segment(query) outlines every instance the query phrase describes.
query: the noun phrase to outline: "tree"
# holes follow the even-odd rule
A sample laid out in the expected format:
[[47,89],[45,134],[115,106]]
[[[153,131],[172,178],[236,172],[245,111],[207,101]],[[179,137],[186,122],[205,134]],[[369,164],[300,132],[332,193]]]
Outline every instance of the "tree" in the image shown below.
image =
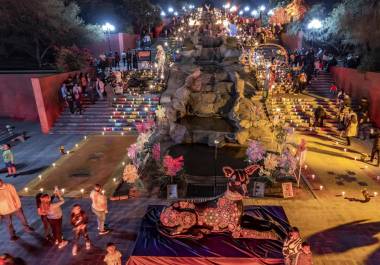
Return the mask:
[[45,58],[49,54],[53,52],[53,48],[64,46],[71,46],[75,44],[81,46],[99,37],[101,32],[98,26],[91,25],[87,25],[79,17],[79,7],[74,3],[64,4],[63,0],[20,0],[16,1],[10,0],[3,0],[0,6],[0,37],[2,41],[1,45],[4,47],[9,55],[15,52],[26,54],[31,57],[34,58],[39,67],[42,67]]
[[125,17],[129,19],[130,22],[134,27],[136,33],[142,33],[144,29],[150,29],[156,26],[161,23],[160,10],[158,6],[152,5],[149,0],[123,0],[123,6],[120,10],[120,14]]

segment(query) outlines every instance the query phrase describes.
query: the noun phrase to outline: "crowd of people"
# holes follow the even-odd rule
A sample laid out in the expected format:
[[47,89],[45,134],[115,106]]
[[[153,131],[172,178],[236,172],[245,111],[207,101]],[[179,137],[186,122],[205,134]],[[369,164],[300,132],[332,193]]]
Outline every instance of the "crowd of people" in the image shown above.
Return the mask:
[[[63,213],[62,206],[65,202],[62,192],[56,187],[52,195],[45,193],[40,193],[36,195],[36,202],[37,214],[40,216],[44,231],[45,240],[59,249],[64,248],[69,243],[64,238],[62,228]],[[17,217],[22,225],[25,232],[30,233],[35,231],[29,224],[24,214],[21,201],[14,186],[0,179],[0,214],[8,230],[9,236],[11,241],[15,241],[19,239],[13,227],[13,217]],[[70,221],[73,233],[72,255],[76,256],[78,252],[78,245],[81,238],[85,240],[85,250],[91,249],[91,243],[88,231],[89,216],[79,204],[76,204],[71,207]],[[92,203],[91,207],[98,224],[98,234],[102,236],[107,234],[111,231],[105,225],[106,217],[108,213],[107,198],[103,193],[101,185],[96,184],[91,192],[90,197]],[[121,255],[114,244],[111,241],[106,248],[107,253],[104,260],[108,265],[121,265]]]

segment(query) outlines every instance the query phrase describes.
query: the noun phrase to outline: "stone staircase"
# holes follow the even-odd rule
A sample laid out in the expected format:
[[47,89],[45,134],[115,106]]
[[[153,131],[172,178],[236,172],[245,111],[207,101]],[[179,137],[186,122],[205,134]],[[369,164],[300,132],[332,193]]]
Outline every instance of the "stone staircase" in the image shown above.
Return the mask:
[[270,117],[273,118],[276,114],[282,116],[282,118],[298,131],[304,131],[302,132],[312,131],[309,125],[310,119],[314,117],[314,110],[319,106],[323,107],[327,115],[326,119],[324,121],[324,128],[318,128],[323,133],[331,135],[340,133],[337,128],[337,118],[338,110],[335,100],[330,92],[330,87],[334,82],[332,75],[330,73],[320,72],[318,77],[312,80],[307,90],[308,95],[282,95],[269,98],[266,103],[266,108]]
[[322,71],[318,74],[318,76],[312,80],[311,81],[309,86],[307,90],[310,94],[321,96],[321,97],[332,98],[332,94],[330,92],[330,88],[334,81],[333,77],[330,73]]
[[91,104],[90,100],[85,96],[83,100],[83,106],[84,110],[83,115],[79,115],[71,114],[67,107],[57,121],[50,133],[53,134],[109,134],[120,134],[135,133],[135,122],[143,121],[150,117],[154,118],[157,107],[159,103],[159,96],[156,94],[152,94],[145,92],[138,92],[130,89],[127,93],[114,97],[110,105],[108,100],[98,101],[94,104]]

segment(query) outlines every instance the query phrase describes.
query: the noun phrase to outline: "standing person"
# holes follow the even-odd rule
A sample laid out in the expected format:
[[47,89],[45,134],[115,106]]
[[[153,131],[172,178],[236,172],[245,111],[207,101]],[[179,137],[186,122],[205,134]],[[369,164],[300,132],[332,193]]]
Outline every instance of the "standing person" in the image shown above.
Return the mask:
[[312,253],[310,247],[310,246],[307,242],[303,242],[301,246],[301,249],[297,254],[292,264],[293,265],[313,265],[312,257]]
[[307,77],[306,73],[302,72],[299,77],[299,92],[301,93],[306,89],[307,85]]
[[16,191],[15,187],[11,184],[5,183],[0,178],[0,216],[3,220],[8,229],[10,240],[14,241],[18,239],[15,233],[12,218],[14,214],[17,217],[23,226],[25,231],[29,233],[35,230],[29,226],[24,214],[23,211],[20,199]]
[[62,100],[66,105],[68,104],[67,101],[66,96],[67,98],[67,92],[68,94],[67,88],[65,82],[64,82],[61,87],[60,90],[60,96]]
[[351,144],[351,138],[357,136],[358,128],[358,121],[356,113],[353,112],[353,111],[349,111],[351,112],[349,118],[348,124],[345,131],[345,136],[347,141],[347,145],[350,146]]
[[82,92],[81,87],[77,84],[75,84],[73,90],[75,105],[75,112],[80,114],[81,116],[82,114],[81,98]]
[[47,216],[47,209],[42,208],[41,206],[42,202],[41,203],[41,198],[43,195],[42,193],[38,193],[36,196],[36,203],[38,215],[42,218],[41,219],[43,225],[44,231],[44,235],[47,241],[51,241],[54,242],[53,239],[53,237],[50,232],[51,229],[50,226]]
[[86,74],[80,73],[79,77],[80,81],[81,92],[82,94],[86,94],[86,92],[88,84],[88,79],[86,75],[88,74]]
[[97,184],[95,184],[94,189],[91,191],[90,196],[92,203],[92,209],[93,213],[97,216],[99,235],[104,235],[110,232],[108,231],[110,230],[105,229],[105,225],[106,215],[108,213],[107,204],[107,200],[106,196],[102,193],[101,189],[101,185]]
[[105,255],[104,262],[108,265],[121,265],[121,258],[122,256],[119,250],[117,250],[115,244],[111,242],[110,242],[108,243],[107,244],[107,249],[106,247],[107,254]]
[[4,144],[2,148],[3,152],[2,153],[3,160],[7,169],[8,173],[9,174],[5,177],[15,176],[16,172],[16,169],[14,161],[14,157],[13,153],[9,144]]
[[126,57],[127,55],[124,49],[123,52],[122,51],[121,55],[122,60],[123,64],[124,69],[126,66]]
[[132,59],[133,65],[133,69],[137,69],[138,71],[138,62],[137,53],[138,52],[134,51]]
[[380,164],[380,130],[378,129],[374,130],[373,128],[371,131],[370,138],[373,139],[373,142],[371,156],[370,162],[372,163],[374,160],[377,153],[377,165],[379,168]]
[[127,70],[131,70],[133,69],[132,62],[132,51],[130,50],[128,50],[126,55],[127,65]]
[[95,87],[96,85],[96,90],[99,96],[100,100],[103,100],[104,99],[105,85],[103,81],[98,77],[97,76]]
[[314,118],[314,123],[313,127],[319,127],[323,128],[323,123],[326,116],[326,113],[323,107],[319,106],[318,106],[315,111],[314,114],[315,120]]
[[[56,187],[54,191],[54,197],[52,198],[47,194],[46,194],[41,197],[41,207],[45,211],[47,211],[47,217],[50,225],[52,229],[55,244],[57,244],[59,249],[60,249],[66,246],[68,242],[65,240],[63,240],[62,229],[62,211],[61,206],[65,203],[64,199],[59,191],[57,187]],[[53,202],[53,201],[56,196],[58,198],[58,202]]]
[[118,52],[115,52],[114,57],[115,68],[120,68],[120,56]]
[[74,114],[75,113],[74,100],[73,90],[68,90],[66,98],[67,104],[68,102],[69,109],[71,114]]
[[285,259],[285,265],[290,265],[294,264],[293,262],[297,254],[298,254],[302,247],[302,240],[300,236],[299,230],[297,227],[293,227],[289,232],[287,237],[284,243],[282,251]]
[[78,246],[78,242],[82,234],[84,236],[85,242],[86,250],[89,250],[91,247],[90,239],[89,238],[87,229],[88,219],[86,214],[81,208],[79,204],[75,204],[72,209],[71,212],[71,223],[73,227],[74,235],[74,244],[72,250],[72,255],[75,256],[77,255]]

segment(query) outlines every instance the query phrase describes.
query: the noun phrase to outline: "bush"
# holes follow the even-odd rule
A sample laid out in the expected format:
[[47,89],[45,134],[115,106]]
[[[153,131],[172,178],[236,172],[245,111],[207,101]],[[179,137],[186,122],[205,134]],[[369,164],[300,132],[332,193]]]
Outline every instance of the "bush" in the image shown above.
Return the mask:
[[88,50],[82,49],[77,48],[79,47],[73,46],[71,47],[63,47],[59,48],[56,59],[56,62],[57,70],[61,72],[67,72],[81,70],[88,67],[90,65],[91,61],[91,56]]

